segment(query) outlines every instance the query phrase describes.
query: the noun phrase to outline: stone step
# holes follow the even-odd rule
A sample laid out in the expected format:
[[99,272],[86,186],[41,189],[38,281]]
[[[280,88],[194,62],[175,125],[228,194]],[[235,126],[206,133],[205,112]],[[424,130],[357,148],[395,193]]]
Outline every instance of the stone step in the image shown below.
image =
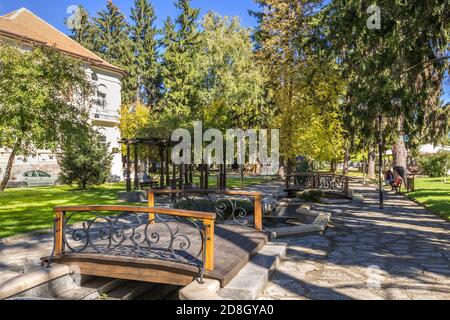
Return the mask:
[[125,284],[128,281],[124,280],[107,278],[94,278],[94,279],[83,284],[81,287],[70,290],[59,295],[54,299],[59,300],[95,300],[99,298],[103,294],[105,294]]
[[266,285],[279,263],[281,258],[285,256],[287,244],[279,243],[269,243],[262,248],[252,259],[226,286],[219,291],[220,296],[227,299],[240,300],[255,300]]
[[139,300],[167,300],[165,299],[173,300],[172,297],[178,298],[178,292],[180,288],[180,287],[172,285],[155,285],[152,290],[150,290],[144,294],[140,296],[139,295]]
[[154,289],[155,284],[146,283],[134,281],[128,281],[123,285],[107,293],[105,297],[98,298],[104,300],[131,300],[135,299],[144,294],[148,291]]

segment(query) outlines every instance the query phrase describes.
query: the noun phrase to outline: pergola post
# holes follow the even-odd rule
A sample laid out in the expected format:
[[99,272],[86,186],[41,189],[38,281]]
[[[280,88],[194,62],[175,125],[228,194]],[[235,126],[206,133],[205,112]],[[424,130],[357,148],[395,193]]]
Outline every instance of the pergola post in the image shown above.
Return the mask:
[[169,160],[169,153],[168,146],[166,143],[164,150],[165,148],[165,153],[166,171],[166,186],[170,186],[170,177]]
[[131,172],[130,153],[130,145],[128,141],[126,145],[127,150],[126,163],[126,186],[127,192],[131,192]]
[[136,142],[134,145],[134,188],[135,190],[139,190],[139,181],[138,158],[138,145]]
[[160,161],[160,187],[163,188],[164,188],[164,158],[163,149],[160,145],[159,147]]

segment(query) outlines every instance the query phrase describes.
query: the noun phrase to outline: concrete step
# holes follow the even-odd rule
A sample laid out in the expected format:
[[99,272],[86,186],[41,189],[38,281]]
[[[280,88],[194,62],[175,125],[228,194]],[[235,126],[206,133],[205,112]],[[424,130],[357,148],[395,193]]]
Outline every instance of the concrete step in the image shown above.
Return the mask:
[[131,300],[135,299],[144,294],[148,291],[154,289],[155,284],[146,283],[134,281],[129,281],[117,288],[105,294],[105,297],[101,297],[98,299],[105,300]]
[[240,272],[223,288],[219,292],[220,296],[227,299],[238,300],[255,300],[266,285],[279,263],[281,258],[285,256],[287,245],[282,243],[269,243],[264,246]]
[[55,299],[58,300],[93,300],[97,299],[102,295],[114,290],[127,282],[128,281],[123,280],[107,278],[95,278],[83,284],[79,287],[68,291],[58,295]]
[[180,287],[172,285],[155,285],[152,289],[142,295],[138,297],[138,300],[174,300],[173,297],[177,298]]

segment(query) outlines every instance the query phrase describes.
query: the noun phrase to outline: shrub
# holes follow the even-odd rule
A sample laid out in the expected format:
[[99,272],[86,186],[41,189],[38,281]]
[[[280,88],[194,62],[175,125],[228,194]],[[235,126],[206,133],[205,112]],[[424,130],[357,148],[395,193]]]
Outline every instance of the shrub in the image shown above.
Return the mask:
[[324,197],[324,192],[321,190],[311,189],[309,190],[305,190],[297,193],[297,197],[306,201],[313,202],[318,202],[320,199]]
[[61,168],[60,182],[70,185],[77,185],[79,189],[84,190],[95,185],[100,185],[106,182],[111,170],[112,160],[112,155],[108,150],[109,146],[101,141],[101,135],[94,130],[90,130],[82,134],[77,135],[66,141],[62,147],[62,152],[58,156],[58,162]]
[[442,151],[435,154],[424,155],[420,157],[419,162],[423,173],[431,177],[442,177],[446,176],[450,166],[450,152]]

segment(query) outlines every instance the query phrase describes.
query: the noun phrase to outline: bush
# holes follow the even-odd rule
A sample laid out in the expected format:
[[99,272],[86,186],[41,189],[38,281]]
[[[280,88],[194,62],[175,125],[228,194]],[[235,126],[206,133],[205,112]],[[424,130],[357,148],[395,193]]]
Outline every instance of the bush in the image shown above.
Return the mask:
[[321,190],[311,189],[309,190],[305,190],[297,193],[297,197],[306,201],[311,202],[317,202],[322,198],[324,197],[324,192]]
[[107,144],[101,142],[101,136],[97,131],[89,130],[89,131],[71,138],[62,147],[62,153],[59,154],[58,159],[59,166],[61,167],[60,182],[70,185],[77,185],[79,189],[84,190],[95,185],[99,185],[104,184],[109,176],[112,164],[112,154],[108,151],[109,147]]
[[435,154],[426,155],[420,156],[419,162],[422,169],[423,174],[427,175],[431,177],[442,177],[446,176],[450,166],[450,152],[442,151]]

